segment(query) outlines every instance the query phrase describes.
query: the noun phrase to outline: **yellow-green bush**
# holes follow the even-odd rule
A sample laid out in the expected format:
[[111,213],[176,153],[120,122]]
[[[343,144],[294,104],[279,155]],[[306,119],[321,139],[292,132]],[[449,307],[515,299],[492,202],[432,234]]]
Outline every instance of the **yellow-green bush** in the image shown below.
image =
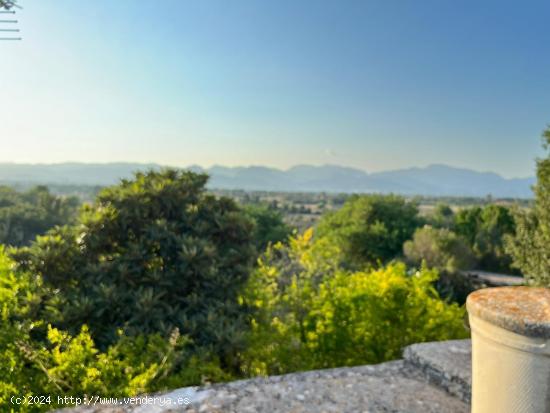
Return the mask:
[[311,241],[313,234],[309,231],[291,242],[289,247],[279,244],[266,253],[249,283],[242,300],[254,308],[249,348],[243,355],[246,374],[275,374],[306,369],[375,363],[398,358],[404,346],[417,342],[462,338],[468,335],[463,325],[464,309],[441,300],[433,286],[438,274],[425,268],[413,274],[408,274],[403,264],[392,264],[378,270],[363,272],[345,272],[331,263],[331,250],[329,245],[321,246]]

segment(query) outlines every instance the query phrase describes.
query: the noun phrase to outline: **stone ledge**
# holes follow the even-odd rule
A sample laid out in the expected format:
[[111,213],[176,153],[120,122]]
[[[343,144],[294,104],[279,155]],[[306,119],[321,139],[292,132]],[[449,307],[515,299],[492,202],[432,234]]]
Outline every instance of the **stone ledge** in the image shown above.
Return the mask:
[[405,363],[414,368],[418,369],[426,378],[431,383],[441,388],[458,397],[466,403],[470,403],[471,397],[471,340],[457,340],[453,341],[423,343],[415,344],[407,347],[404,352]]
[[200,413],[254,413],[258,412],[273,413],[344,413],[348,412],[435,413],[469,413],[469,340],[434,343],[415,344],[404,350],[405,359],[376,365],[320,370],[217,384],[209,386],[179,389],[163,395],[169,398],[188,397],[192,404],[175,408],[156,406],[119,406],[85,407],[69,410],[73,413],[163,413],[173,412]]

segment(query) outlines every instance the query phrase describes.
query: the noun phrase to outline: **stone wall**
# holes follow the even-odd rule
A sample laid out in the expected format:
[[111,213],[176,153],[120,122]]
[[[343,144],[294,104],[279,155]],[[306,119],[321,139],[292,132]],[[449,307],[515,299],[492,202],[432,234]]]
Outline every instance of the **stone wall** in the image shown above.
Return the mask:
[[[144,413],[181,412],[196,413],[255,413],[259,412],[274,413],[374,412],[411,413],[469,413],[471,373],[470,367],[471,345],[469,340],[416,344],[405,348],[404,359],[377,365],[321,370],[245,380],[202,387],[183,388],[159,396],[165,406],[158,404],[81,407],[70,411],[73,413],[116,413],[121,412]],[[166,405],[168,400],[174,401],[170,406]]]

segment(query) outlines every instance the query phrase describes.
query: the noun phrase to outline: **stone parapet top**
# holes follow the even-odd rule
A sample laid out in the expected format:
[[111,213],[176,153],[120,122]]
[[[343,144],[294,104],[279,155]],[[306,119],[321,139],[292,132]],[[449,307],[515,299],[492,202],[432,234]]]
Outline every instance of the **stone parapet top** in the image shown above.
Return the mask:
[[372,365],[321,370],[251,379],[200,387],[181,388],[168,393],[153,395],[173,400],[184,397],[190,402],[187,406],[153,405],[131,406],[112,405],[100,406],[84,406],[74,409],[63,410],[62,413],[289,413],[352,413],[361,412],[424,413],[469,413],[470,361],[470,340],[418,344],[408,347],[404,355],[405,359]]

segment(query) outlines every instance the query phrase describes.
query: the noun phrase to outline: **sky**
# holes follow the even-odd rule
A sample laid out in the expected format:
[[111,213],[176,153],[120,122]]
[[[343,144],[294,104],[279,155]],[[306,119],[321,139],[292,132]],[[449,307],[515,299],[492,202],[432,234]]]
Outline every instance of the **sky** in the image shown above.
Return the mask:
[[24,9],[17,13],[22,42],[0,42],[0,162],[55,163],[69,161],[96,162],[154,162],[171,166],[258,165],[286,168],[298,164],[335,164],[360,168],[368,172],[427,165],[437,163],[495,172],[507,177],[522,177],[534,174],[534,158],[542,154],[540,134],[550,121],[550,2],[545,1],[363,0],[326,1],[322,0],[157,0],[18,0]]

